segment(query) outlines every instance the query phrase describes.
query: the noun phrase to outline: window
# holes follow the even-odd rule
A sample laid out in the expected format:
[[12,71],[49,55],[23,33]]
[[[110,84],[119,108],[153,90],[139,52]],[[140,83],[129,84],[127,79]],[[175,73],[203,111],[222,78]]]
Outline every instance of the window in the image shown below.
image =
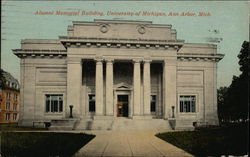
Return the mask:
[[14,94],[14,101],[17,101],[17,94]]
[[13,104],[13,111],[17,111],[17,104]]
[[195,112],[196,108],[195,110],[196,104],[196,97],[194,96],[180,96],[180,112]]
[[91,94],[89,96],[89,112],[95,112],[95,95]]
[[6,110],[10,110],[10,102],[7,101],[6,104]]
[[17,114],[15,112],[13,115],[13,120],[16,121],[17,119]]
[[151,112],[155,112],[156,110],[156,95],[151,95],[151,106],[150,110],[151,108]]
[[63,95],[46,95],[46,112],[62,112],[63,110]]
[[11,98],[11,93],[7,92],[9,93],[6,93],[6,98],[9,99]]
[[10,120],[10,113],[6,113],[6,120]]

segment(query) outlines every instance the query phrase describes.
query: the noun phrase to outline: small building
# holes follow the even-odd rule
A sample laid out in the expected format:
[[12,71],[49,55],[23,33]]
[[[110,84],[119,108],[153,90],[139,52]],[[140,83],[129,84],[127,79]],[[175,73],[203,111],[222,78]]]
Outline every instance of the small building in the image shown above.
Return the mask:
[[217,53],[217,45],[207,44],[196,44],[186,43],[182,40],[178,40],[176,30],[170,25],[156,24],[146,21],[97,20],[93,22],[74,21],[72,25],[68,26],[68,36],[60,36],[56,40],[26,39],[21,41],[21,49],[14,49],[13,53],[21,59],[21,90],[20,125],[33,126],[42,122],[65,121],[69,120],[72,109],[75,128],[90,129],[114,129],[123,127],[141,129],[153,128],[158,129],[166,129],[171,127],[175,129],[189,128],[196,124],[207,125],[218,125],[217,106],[217,90],[216,86],[217,72],[217,62],[225,56]]
[[18,80],[14,78],[11,74],[1,69],[0,70],[0,112],[0,123],[16,123],[18,122],[19,110],[19,85]]

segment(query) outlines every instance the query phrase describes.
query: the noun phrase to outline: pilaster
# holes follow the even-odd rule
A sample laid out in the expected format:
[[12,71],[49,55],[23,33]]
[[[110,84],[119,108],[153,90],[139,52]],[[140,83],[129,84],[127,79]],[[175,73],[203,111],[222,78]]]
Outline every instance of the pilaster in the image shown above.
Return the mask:
[[176,80],[177,78],[176,73],[176,69],[177,59],[175,58],[172,58],[164,60],[164,66],[163,70],[164,80],[164,100],[164,118],[166,119],[170,117],[171,117],[172,110],[172,106],[174,106],[175,110],[174,112],[176,112],[176,108],[177,103],[176,101],[177,97],[176,92],[177,91],[176,84]]
[[69,117],[69,111],[70,113],[69,106],[69,105],[73,105],[73,117],[79,117],[80,115],[80,109],[81,95],[82,77],[82,65],[81,58],[68,58],[67,63],[67,96],[66,113],[66,117]]

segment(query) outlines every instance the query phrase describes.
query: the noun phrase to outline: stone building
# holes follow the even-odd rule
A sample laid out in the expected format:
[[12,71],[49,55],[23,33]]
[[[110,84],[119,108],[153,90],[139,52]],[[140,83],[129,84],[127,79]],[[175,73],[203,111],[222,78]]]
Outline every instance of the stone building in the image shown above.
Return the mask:
[[0,123],[16,123],[18,122],[19,106],[19,85],[18,80],[14,78],[11,74],[1,69],[0,70]]
[[[194,44],[186,43],[182,40],[177,40],[177,32],[170,25],[156,24],[146,21],[95,20],[94,22],[73,21],[73,25],[68,26],[68,36],[59,36],[59,39],[52,40],[26,39],[21,41],[21,49],[16,49],[12,52],[21,59],[21,88],[20,125],[40,125],[44,122],[52,123],[52,127],[57,125],[77,129],[121,129],[125,128],[134,129],[166,129],[173,128],[177,129],[190,128],[194,125],[218,124],[217,109],[217,92],[216,88],[217,66],[218,61],[223,58],[223,54],[217,54],[217,45],[205,44]],[[72,106],[73,118],[70,118],[70,106]]]

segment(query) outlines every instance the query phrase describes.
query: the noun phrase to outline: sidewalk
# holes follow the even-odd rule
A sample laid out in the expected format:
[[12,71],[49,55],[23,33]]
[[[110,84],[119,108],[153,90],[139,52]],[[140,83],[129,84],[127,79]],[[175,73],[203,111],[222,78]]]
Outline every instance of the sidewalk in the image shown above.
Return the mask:
[[191,157],[192,155],[166,142],[154,136],[154,135],[160,131],[86,131],[86,133],[91,134],[95,134],[96,136],[95,138],[77,152],[73,157]]

